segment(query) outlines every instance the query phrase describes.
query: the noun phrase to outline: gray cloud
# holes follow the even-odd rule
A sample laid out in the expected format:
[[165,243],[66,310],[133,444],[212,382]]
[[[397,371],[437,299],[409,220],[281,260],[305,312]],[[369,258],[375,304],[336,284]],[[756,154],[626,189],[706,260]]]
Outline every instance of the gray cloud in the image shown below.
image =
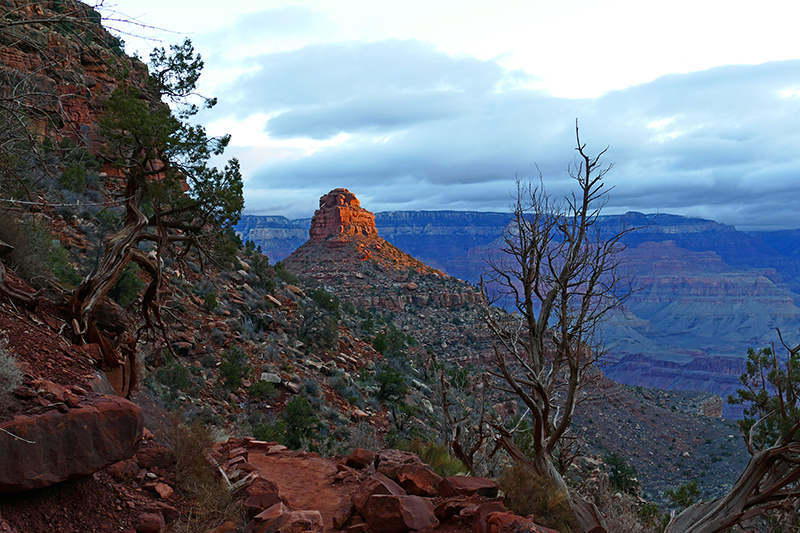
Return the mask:
[[[540,168],[549,191],[561,194],[571,185],[565,169],[575,156],[574,119],[580,118],[582,140],[595,153],[610,145],[606,160],[617,162],[607,181],[614,186],[608,210],[658,211],[710,217],[741,227],[771,226],[800,227],[800,95],[800,60],[720,67],[701,72],[670,75],[594,99],[560,99],[542,91],[520,88],[533,76],[505,70],[495,61],[449,56],[421,42],[393,41],[310,46],[290,52],[263,55],[251,59],[251,73],[233,82],[217,113],[241,118],[255,112],[270,113],[266,131],[274,138],[329,139],[343,133],[350,137],[341,144],[325,148],[308,156],[281,159],[263,165],[249,178],[247,190],[248,212],[272,212],[269,191],[274,192],[287,216],[308,216],[320,195],[335,187],[350,187],[368,209],[443,209],[506,210],[515,175],[536,176]],[[316,190],[310,200],[298,196]],[[297,202],[291,202],[292,191],[298,191]]]

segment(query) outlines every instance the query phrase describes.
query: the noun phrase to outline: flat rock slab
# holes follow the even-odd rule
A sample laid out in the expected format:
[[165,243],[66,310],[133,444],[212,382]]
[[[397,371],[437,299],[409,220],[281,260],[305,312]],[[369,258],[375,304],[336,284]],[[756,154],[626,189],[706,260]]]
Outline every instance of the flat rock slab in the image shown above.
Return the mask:
[[0,423],[0,492],[16,492],[45,487],[71,478],[89,475],[116,462],[132,457],[137,450],[142,437],[143,417],[141,409],[132,402],[119,397],[98,395],[81,401],[79,407],[62,412],[56,409],[37,415],[19,415]]

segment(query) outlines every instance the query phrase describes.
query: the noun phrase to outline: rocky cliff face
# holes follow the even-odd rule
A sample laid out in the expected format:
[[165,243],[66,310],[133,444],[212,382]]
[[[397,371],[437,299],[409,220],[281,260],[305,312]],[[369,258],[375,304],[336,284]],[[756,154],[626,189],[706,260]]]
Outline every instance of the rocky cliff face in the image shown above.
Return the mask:
[[374,214],[361,207],[358,198],[346,189],[336,189],[320,198],[320,208],[312,218],[308,241],[282,262],[291,270],[316,279],[329,286],[337,287],[337,293],[365,308],[378,308],[394,311],[402,311],[408,307],[437,305],[447,307],[455,307],[480,301],[480,293],[468,284],[454,280],[400,250],[377,235]]
[[357,236],[369,238],[377,238],[377,231],[375,225],[375,216],[370,212],[360,207],[360,202],[353,193],[343,188],[338,188],[321,197],[319,204],[320,208],[316,211],[312,219],[309,235],[311,240],[318,242],[332,239],[342,242],[353,236]]
[[127,77],[145,76],[146,68],[140,61],[125,56],[120,47],[121,42],[102,27],[100,14],[89,6],[74,0],[53,0],[42,2],[32,2],[25,0],[7,0],[0,15],[0,87],[4,97],[11,99],[13,105],[26,110],[26,118],[33,122],[32,127],[39,135],[59,139],[66,138],[95,145],[103,141],[96,134],[94,125],[102,113],[105,100],[117,84],[117,78],[127,71]]

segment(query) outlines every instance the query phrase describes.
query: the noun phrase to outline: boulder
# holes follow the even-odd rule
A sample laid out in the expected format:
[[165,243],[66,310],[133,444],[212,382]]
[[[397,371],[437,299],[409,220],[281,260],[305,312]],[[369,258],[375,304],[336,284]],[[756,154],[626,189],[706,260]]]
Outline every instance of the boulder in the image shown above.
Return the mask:
[[301,510],[299,511],[291,511],[283,514],[269,526],[266,533],[299,533],[312,531],[317,532],[323,531],[324,526],[322,517],[320,512],[316,510]]
[[497,483],[485,477],[469,476],[453,476],[445,479],[438,485],[438,494],[445,497],[460,495],[469,496],[481,496],[491,498],[497,497],[498,491]]
[[407,495],[405,490],[383,474],[379,473],[375,473],[364,481],[359,486],[353,494],[352,499],[354,505],[356,509],[361,515],[366,517],[367,508],[371,505],[370,501],[373,496],[380,495],[392,495],[403,496]]
[[284,499],[280,497],[277,491],[272,492],[261,492],[250,495],[245,501],[244,504],[248,517],[252,518],[267,509],[278,503],[284,503],[288,508],[288,502]]
[[138,516],[136,530],[137,533],[163,533],[166,529],[166,525],[164,519],[160,513],[143,513]]
[[379,495],[374,495],[369,500],[369,504],[362,514],[370,528],[376,533],[404,533],[410,530],[418,530],[438,525],[434,512],[434,508],[431,500],[417,496]]
[[395,480],[399,468],[406,465],[411,465],[424,466],[424,464],[415,453],[391,449],[379,451],[376,461],[376,470]]
[[435,473],[427,467],[423,467],[413,464],[403,466],[398,469],[396,474],[398,484],[408,493],[412,495],[431,497],[437,496],[437,489],[443,478]]
[[151,469],[155,467],[162,468],[168,468],[172,465],[173,459],[173,454],[167,447],[154,441],[150,441],[145,445],[139,448],[135,456],[139,468],[147,469]]
[[473,533],[489,533],[487,521],[490,514],[497,512],[505,512],[506,509],[503,503],[496,501],[492,502],[488,502],[478,507],[473,514]]
[[88,475],[132,456],[136,451],[142,438],[143,418],[141,409],[130,401],[117,397],[99,395],[83,401],[79,407],[62,412],[55,410],[36,415],[19,415],[0,423],[0,458],[0,492],[13,492],[45,487],[71,478]]
[[344,461],[345,465],[352,468],[364,469],[374,462],[377,456],[374,452],[360,448],[356,448]]

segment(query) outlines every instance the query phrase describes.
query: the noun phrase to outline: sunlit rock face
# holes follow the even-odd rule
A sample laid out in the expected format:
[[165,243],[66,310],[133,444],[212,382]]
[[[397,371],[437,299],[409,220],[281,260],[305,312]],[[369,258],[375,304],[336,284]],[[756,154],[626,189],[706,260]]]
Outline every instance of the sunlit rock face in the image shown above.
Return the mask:
[[343,188],[336,188],[320,198],[320,207],[315,213],[312,219],[309,235],[312,241],[319,241],[344,238],[351,236],[377,237],[374,213],[362,208],[359,201],[353,193]]

